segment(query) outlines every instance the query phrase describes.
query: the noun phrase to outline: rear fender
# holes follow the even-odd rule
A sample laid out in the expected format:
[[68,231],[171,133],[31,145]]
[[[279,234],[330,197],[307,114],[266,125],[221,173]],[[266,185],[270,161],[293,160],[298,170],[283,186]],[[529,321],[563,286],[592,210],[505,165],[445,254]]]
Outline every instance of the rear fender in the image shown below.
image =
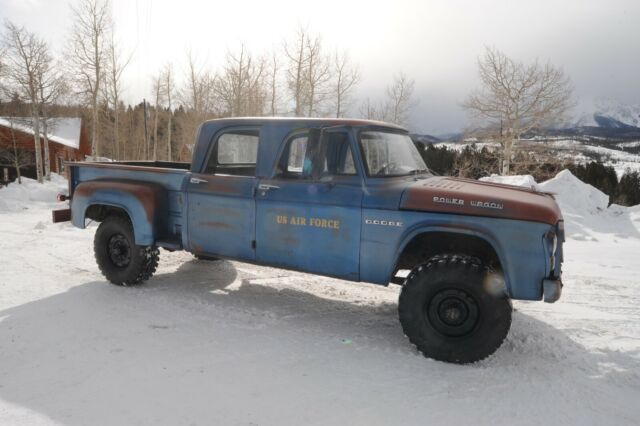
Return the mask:
[[76,227],[85,228],[85,221],[88,207],[96,205],[101,205],[119,208],[126,212],[133,225],[135,242],[138,245],[153,245],[158,238],[157,231],[163,229],[166,225],[167,199],[167,190],[159,185],[151,183],[141,183],[117,180],[97,180],[79,183],[74,191],[71,205],[72,215],[72,222]]

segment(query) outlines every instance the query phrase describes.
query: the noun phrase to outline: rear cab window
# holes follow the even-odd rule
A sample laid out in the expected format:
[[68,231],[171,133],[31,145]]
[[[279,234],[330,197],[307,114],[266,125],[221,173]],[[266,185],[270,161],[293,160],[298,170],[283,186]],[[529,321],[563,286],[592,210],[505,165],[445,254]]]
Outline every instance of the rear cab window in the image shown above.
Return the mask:
[[218,136],[209,154],[204,172],[204,174],[255,177],[258,153],[259,135],[259,129],[236,129],[227,131]]

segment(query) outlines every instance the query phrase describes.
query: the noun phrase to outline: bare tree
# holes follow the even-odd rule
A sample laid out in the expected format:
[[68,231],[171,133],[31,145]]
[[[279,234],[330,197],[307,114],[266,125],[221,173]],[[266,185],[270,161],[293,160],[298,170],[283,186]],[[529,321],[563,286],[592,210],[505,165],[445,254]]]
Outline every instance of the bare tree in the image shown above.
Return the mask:
[[358,67],[352,65],[348,53],[345,51],[340,52],[336,51],[333,64],[334,68],[334,81],[332,87],[332,99],[334,103],[334,107],[337,118],[343,117],[351,101],[350,97],[353,90],[360,80],[360,73]]
[[[3,82],[4,74],[6,67],[3,61],[4,56],[6,48],[4,44],[2,39],[0,37],[0,96],[4,96],[7,91],[5,87]],[[2,99],[2,97],[0,97],[0,102]],[[0,36],[2,35],[0,32]]]
[[181,122],[183,130],[183,136],[179,146],[178,154],[182,153],[186,144],[191,141],[195,136],[196,130],[201,122],[210,114],[214,113],[215,107],[213,103],[213,87],[215,83],[215,78],[207,71],[202,69],[192,51],[188,49],[187,54],[187,60],[186,81],[184,86],[178,92],[179,99],[186,111]]
[[563,70],[548,63],[543,65],[537,60],[530,64],[515,61],[496,49],[487,47],[484,54],[478,61],[479,73],[482,85],[481,89],[471,94],[463,105],[473,116],[486,121],[488,126],[499,129],[498,138],[502,146],[503,153],[502,174],[508,174],[513,153],[514,143],[524,132],[561,120],[573,104],[572,98],[573,92],[570,78],[564,74]]
[[330,67],[328,58],[324,55],[320,36],[307,36],[306,49],[307,65],[305,77],[306,77],[307,99],[307,116],[311,117],[315,115],[319,112],[319,106],[326,95],[326,85],[330,82],[331,76]]
[[167,103],[168,118],[167,131],[167,157],[168,161],[172,161],[172,125],[173,109],[172,100],[174,96],[175,87],[172,63],[166,63],[163,73],[163,88],[164,98]]
[[188,49],[187,54],[187,63],[186,82],[184,87],[180,90],[179,95],[181,101],[187,110],[194,111],[200,114],[205,114],[212,111],[215,107],[213,103],[213,87],[216,79],[206,70],[199,65],[198,60],[194,55],[192,51]]
[[22,183],[21,174],[21,168],[35,165],[35,154],[27,150],[18,148],[17,143],[17,139],[15,129],[15,117],[10,116],[8,119],[10,127],[10,135],[11,149],[6,149],[0,150],[0,166],[10,166],[15,168],[17,180],[20,185]]
[[123,56],[121,51],[115,40],[115,35],[112,27],[108,44],[106,48],[106,60],[104,70],[105,82],[103,86],[102,93],[108,107],[113,109],[114,119],[113,134],[116,160],[122,158],[119,135],[120,131],[119,113],[121,98],[123,90],[122,83],[122,76],[133,55]]
[[414,80],[409,80],[403,73],[395,74],[393,82],[386,87],[386,97],[382,103],[372,102],[368,97],[361,105],[359,111],[360,116],[369,119],[390,122],[401,125],[406,125],[410,111],[416,102],[413,100]]
[[43,179],[42,156],[42,148],[40,139],[39,78],[48,59],[47,44],[34,34],[29,32],[23,27],[19,27],[6,20],[3,42],[6,51],[3,59],[6,68],[5,77],[9,85],[23,98],[30,102],[34,140],[34,144],[36,163],[36,173],[38,182],[42,183]]
[[242,44],[238,53],[228,52],[222,72],[217,78],[214,85],[216,94],[226,115],[233,116],[259,116],[263,114],[266,96],[264,84],[265,72],[265,62],[263,58],[255,58]]
[[59,71],[60,67],[54,65],[51,58],[46,51],[42,65],[39,69],[37,75],[38,107],[41,119],[44,148],[44,159],[45,179],[51,180],[50,171],[50,163],[49,142],[48,138],[50,129],[49,124],[50,117],[49,110],[67,90],[67,84],[63,74]]
[[279,88],[278,75],[280,68],[280,61],[277,52],[274,50],[271,54],[269,61],[269,67],[267,73],[267,84],[269,107],[269,115],[274,116],[278,115],[279,93]]
[[158,124],[161,101],[163,78],[162,72],[158,76],[153,79],[153,92],[155,93],[154,114],[153,144],[153,151],[152,155],[153,161],[157,161],[158,141]]
[[92,133],[91,137],[92,155],[100,157],[99,128],[99,104],[100,86],[102,82],[108,55],[107,38],[112,25],[110,4],[109,0],[79,0],[77,6],[71,6],[74,19],[69,45],[71,50],[70,58],[73,76],[77,76],[76,82],[80,91],[87,96],[90,102],[92,114]]
[[300,26],[293,41],[284,43],[285,56],[287,61],[286,80],[294,105],[294,115],[299,116],[312,116],[320,113],[320,108],[329,91],[329,85],[331,78],[331,70],[329,58],[324,54],[321,37],[310,34],[306,28]]
[[294,104],[294,112],[295,116],[303,116],[304,111],[306,88],[306,81],[305,76],[308,60],[306,50],[308,34],[305,28],[299,26],[294,41],[290,43],[285,42],[284,49],[288,64],[286,74],[287,85],[291,93]]
[[414,83],[414,79],[408,79],[404,73],[395,74],[393,83],[387,87],[387,101],[385,107],[385,120],[401,125],[406,125],[411,108],[416,104],[413,99]]
[[359,115],[364,118],[370,120],[377,120],[382,121],[386,120],[385,108],[376,104],[374,101],[373,103],[369,97],[366,100],[362,102],[359,111]]

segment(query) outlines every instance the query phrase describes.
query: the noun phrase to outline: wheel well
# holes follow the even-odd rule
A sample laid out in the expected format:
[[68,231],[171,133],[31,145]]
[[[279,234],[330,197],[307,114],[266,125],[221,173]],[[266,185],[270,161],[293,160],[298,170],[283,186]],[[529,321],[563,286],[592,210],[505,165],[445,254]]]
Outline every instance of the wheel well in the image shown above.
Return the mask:
[[451,232],[426,232],[417,235],[407,244],[398,259],[392,276],[394,277],[399,270],[411,270],[417,265],[438,254],[449,253],[454,253],[463,254],[479,258],[485,264],[493,269],[497,270],[501,269],[500,261],[498,256],[492,245],[482,238],[477,236]]
[[123,208],[100,204],[94,204],[89,206],[86,210],[85,217],[95,221],[101,222],[105,220],[108,216],[120,216],[125,218],[131,220],[127,212]]

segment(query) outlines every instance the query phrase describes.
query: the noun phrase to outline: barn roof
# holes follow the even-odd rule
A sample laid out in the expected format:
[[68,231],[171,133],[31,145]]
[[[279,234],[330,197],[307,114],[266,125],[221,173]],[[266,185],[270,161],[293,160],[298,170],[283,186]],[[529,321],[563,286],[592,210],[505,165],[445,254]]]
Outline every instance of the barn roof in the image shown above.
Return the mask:
[[[72,118],[62,117],[58,118],[50,118],[48,121],[48,140],[73,148],[79,149],[80,143],[81,125],[82,121],[81,118],[71,117]],[[11,121],[13,121],[13,127],[17,130],[33,135],[34,131],[31,117],[0,117],[0,126],[9,128],[11,125]]]

